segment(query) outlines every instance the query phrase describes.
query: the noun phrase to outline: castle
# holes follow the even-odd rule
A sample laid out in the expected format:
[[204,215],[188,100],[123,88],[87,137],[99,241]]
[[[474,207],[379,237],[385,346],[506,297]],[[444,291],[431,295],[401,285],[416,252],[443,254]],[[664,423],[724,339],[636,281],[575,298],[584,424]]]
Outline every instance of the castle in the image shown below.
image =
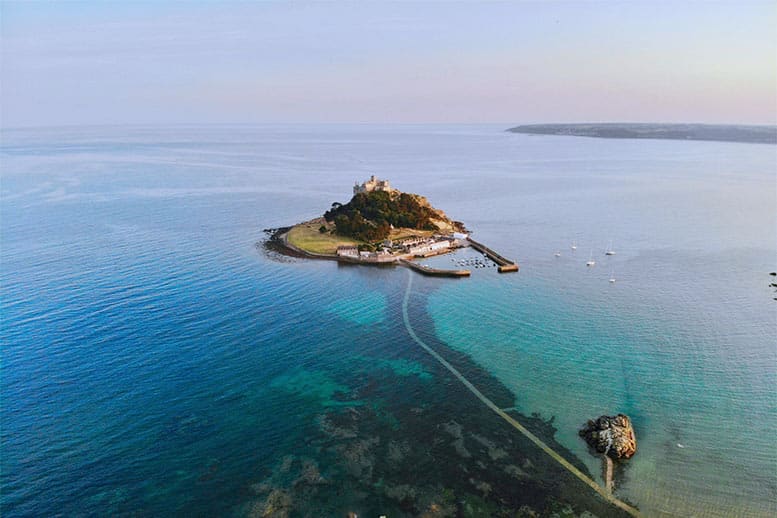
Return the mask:
[[353,186],[353,194],[364,193],[368,193],[374,191],[383,191],[391,193],[394,189],[390,185],[389,180],[380,180],[374,175],[372,175],[369,180],[359,185],[358,182]]

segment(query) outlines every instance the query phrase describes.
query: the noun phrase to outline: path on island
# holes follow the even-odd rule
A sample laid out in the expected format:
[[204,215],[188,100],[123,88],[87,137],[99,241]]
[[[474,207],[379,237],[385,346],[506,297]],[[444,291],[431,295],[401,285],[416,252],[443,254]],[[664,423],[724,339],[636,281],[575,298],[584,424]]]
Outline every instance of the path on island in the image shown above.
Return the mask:
[[412,339],[432,356],[449,371],[471,392],[486,406],[498,415],[571,473],[589,486],[607,501],[633,516],[640,516],[639,511],[635,508],[615,497],[606,489],[582,472],[531,432],[515,419],[509,415],[481,392],[454,367],[420,338],[415,332],[410,322],[408,311],[408,306],[412,285],[412,272],[408,277],[408,282],[402,305],[402,313],[405,326]]

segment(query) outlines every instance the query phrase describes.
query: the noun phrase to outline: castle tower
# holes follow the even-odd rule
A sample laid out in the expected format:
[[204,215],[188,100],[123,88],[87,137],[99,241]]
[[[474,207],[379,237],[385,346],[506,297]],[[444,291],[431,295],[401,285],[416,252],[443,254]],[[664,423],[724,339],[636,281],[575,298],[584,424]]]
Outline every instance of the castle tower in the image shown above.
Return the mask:
[[368,193],[374,191],[380,191],[391,192],[393,191],[388,180],[381,180],[375,175],[371,175],[370,179],[359,185],[358,182],[354,185],[353,190],[354,194],[363,193]]

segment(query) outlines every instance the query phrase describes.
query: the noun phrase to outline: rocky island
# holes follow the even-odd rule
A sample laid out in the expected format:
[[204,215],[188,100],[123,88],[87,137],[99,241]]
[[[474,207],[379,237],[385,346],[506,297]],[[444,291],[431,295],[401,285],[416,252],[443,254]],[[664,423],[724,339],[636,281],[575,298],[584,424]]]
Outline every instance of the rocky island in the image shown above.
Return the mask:
[[579,433],[594,450],[615,459],[627,459],[633,456],[636,451],[636,440],[634,431],[629,417],[623,414],[619,414],[615,416],[601,416],[596,420],[589,420]]
[[443,211],[433,207],[425,197],[393,188],[388,180],[382,180],[373,175],[368,181],[353,186],[353,196],[347,204],[336,202],[320,217],[289,227],[267,230],[271,235],[270,241],[279,251],[298,256],[372,265],[403,265],[425,274],[458,277],[471,275],[469,270],[439,270],[412,261],[446,253],[471,245],[496,263],[500,272],[519,270],[516,264],[470,238],[463,222],[450,220]]
[[613,460],[622,460],[631,458],[636,452],[637,447],[635,433],[630,418],[622,413],[614,416],[601,415],[597,420],[588,420],[585,426],[579,430],[579,434],[587,443],[591,449],[602,455],[603,463],[603,476],[605,480],[605,485],[608,491],[612,492],[614,486],[613,475]]

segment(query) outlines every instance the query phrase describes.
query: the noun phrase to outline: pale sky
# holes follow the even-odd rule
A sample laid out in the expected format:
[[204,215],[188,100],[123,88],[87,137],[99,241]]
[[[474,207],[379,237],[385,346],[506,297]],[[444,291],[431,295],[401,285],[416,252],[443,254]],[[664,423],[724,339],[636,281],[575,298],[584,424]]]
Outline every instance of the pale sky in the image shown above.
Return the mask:
[[504,123],[618,121],[772,124],[777,123],[777,1],[568,2],[240,2],[0,2],[0,123],[5,127],[75,124],[163,123],[422,122],[493,122]]

